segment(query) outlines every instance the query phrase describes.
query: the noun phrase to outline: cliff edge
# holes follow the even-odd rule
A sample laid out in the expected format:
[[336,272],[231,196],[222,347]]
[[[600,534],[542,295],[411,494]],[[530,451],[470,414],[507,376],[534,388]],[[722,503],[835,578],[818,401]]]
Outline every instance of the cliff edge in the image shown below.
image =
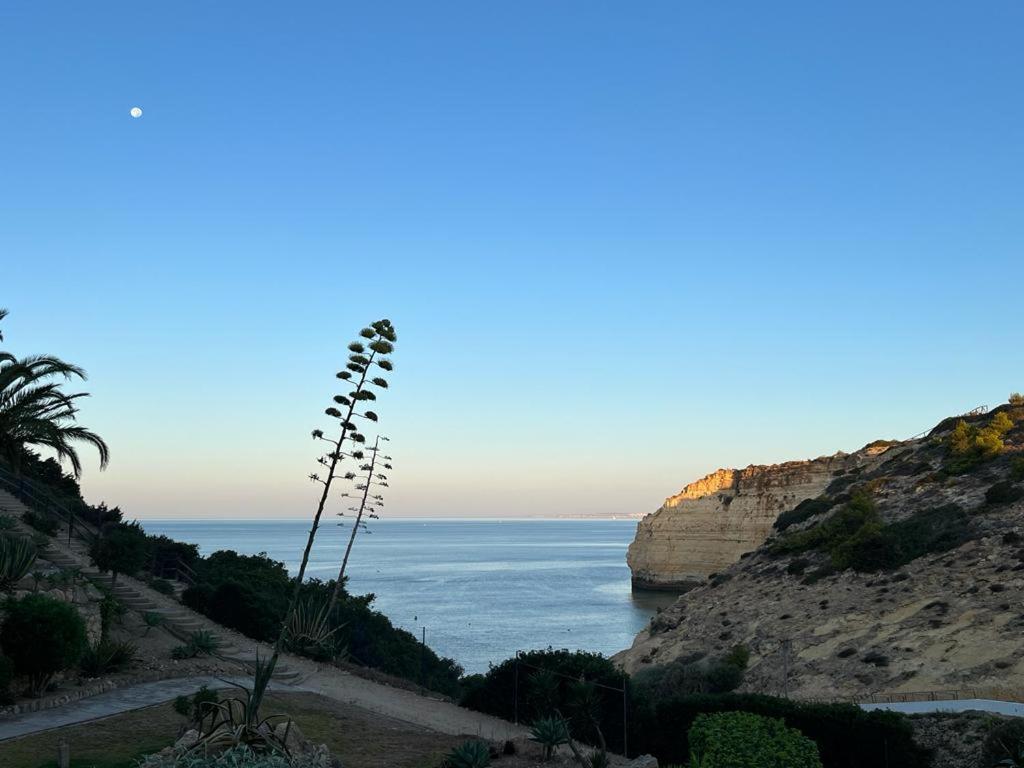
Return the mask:
[[708,577],[737,562],[743,554],[757,549],[767,538],[778,515],[805,500],[819,496],[836,477],[863,469],[888,449],[890,444],[871,445],[853,454],[842,453],[805,461],[793,461],[775,465],[751,465],[744,469],[720,469],[684,487],[681,492],[668,498],[658,510],[642,519],[627,554],[634,588],[682,592],[704,583]]

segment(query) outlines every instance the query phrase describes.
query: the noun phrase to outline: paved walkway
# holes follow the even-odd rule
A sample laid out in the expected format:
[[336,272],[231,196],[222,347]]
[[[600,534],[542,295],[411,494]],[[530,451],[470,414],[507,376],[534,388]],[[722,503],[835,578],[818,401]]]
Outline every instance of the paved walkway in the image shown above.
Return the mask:
[[[274,682],[270,689],[279,692],[310,692],[438,732],[454,735],[472,735],[498,741],[525,735],[527,730],[503,720],[459,707],[453,704],[376,683],[335,669],[325,669],[298,684]],[[181,695],[190,695],[204,685],[214,689],[227,687],[225,682],[251,684],[251,679],[223,678],[197,676],[146,683],[106,692],[58,707],[19,715],[0,720],[0,741],[107,717],[167,702]]]
[[[145,683],[120,689],[116,689],[61,706],[34,712],[24,713],[0,720],[0,741],[56,728],[77,724],[159,704],[172,700],[180,695],[191,695],[203,685],[213,688],[225,688],[225,682],[215,677],[189,677]],[[291,686],[274,685],[273,690],[302,690]]]

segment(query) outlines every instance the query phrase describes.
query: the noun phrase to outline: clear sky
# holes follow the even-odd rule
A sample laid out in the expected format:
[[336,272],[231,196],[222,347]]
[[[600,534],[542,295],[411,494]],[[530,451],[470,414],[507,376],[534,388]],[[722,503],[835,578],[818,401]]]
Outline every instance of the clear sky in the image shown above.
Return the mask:
[[1019,1],[826,3],[596,2],[33,2],[0,4],[0,305],[9,307],[5,346],[16,353],[51,352],[83,365],[91,373],[83,419],[112,444],[112,465],[101,475],[90,456],[86,497],[118,504],[133,517],[306,515],[315,489],[305,480],[317,452],[308,431],[320,425],[349,341],[363,323],[387,315],[400,334],[391,389],[377,407],[395,459],[390,515],[646,513],[687,482],[716,468],[810,457],[921,431],[945,415],[1001,400],[1024,385],[1020,280],[1024,214],[1024,6]]

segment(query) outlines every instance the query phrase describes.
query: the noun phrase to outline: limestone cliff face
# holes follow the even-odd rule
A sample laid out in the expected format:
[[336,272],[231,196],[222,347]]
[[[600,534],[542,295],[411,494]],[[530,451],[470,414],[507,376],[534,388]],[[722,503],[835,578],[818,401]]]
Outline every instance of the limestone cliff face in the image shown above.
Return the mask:
[[705,582],[709,575],[720,571],[739,560],[740,556],[759,547],[767,538],[778,515],[805,500],[819,496],[838,474],[844,474],[871,459],[874,451],[863,451],[853,454],[838,453],[832,456],[768,466],[749,466],[744,469],[721,469],[687,486],[678,494],[668,498],[660,509],[642,519],[627,556],[635,588],[684,590]]

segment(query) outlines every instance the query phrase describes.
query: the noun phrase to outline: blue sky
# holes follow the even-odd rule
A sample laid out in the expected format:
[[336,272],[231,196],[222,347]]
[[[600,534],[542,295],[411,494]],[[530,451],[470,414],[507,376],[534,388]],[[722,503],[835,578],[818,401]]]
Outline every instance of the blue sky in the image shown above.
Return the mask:
[[922,431],[944,416],[1024,389],[1019,289],[1024,201],[1023,7],[1018,3],[333,3],[39,3],[0,7],[0,305],[10,308],[5,345],[17,353],[50,351],[82,364],[91,374],[83,420],[110,440],[114,458],[107,473],[87,472],[86,495],[122,505],[132,517],[306,515],[314,489],[304,481],[316,454],[308,430],[320,425],[348,339],[372,318],[390,316],[400,334],[392,389],[378,407],[396,462],[389,513],[488,515],[645,512],[687,482],[716,468],[810,457]]

